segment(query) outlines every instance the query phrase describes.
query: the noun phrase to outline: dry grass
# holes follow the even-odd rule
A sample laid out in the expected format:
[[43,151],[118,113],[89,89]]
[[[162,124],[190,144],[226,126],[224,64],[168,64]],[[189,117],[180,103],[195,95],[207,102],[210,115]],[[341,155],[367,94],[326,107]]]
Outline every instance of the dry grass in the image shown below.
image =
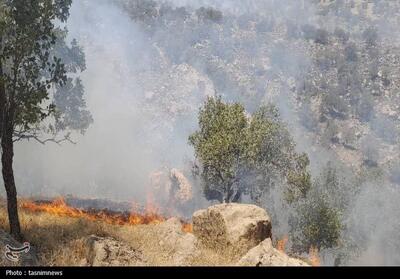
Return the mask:
[[[157,225],[140,225],[132,226],[126,225],[122,226],[116,225],[112,225],[101,222],[95,222],[82,218],[61,217],[45,213],[33,213],[20,210],[20,217],[21,225],[25,239],[35,247],[41,264],[47,266],[77,266],[85,264],[85,254],[86,252],[84,239],[92,234],[100,236],[111,236],[123,241],[135,249],[141,250],[147,260],[147,264],[153,266],[165,266],[174,265],[171,257],[174,253],[174,247],[163,245],[163,240],[160,236],[157,229]],[[228,250],[222,251],[213,251],[204,247],[199,246],[197,255],[184,264],[186,265],[203,266],[227,266],[232,264],[237,261],[238,257],[236,253]],[[7,215],[4,206],[0,206],[0,228],[7,231],[8,227]]]

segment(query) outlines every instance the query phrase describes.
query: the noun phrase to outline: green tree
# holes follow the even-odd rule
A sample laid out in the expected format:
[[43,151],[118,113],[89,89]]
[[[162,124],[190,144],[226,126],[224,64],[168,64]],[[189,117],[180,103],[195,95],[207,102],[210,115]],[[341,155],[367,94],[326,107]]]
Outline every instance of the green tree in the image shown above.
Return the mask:
[[337,167],[329,161],[326,166],[322,171],[318,178],[314,180],[313,184],[305,199],[299,200],[295,207],[295,214],[290,218],[291,236],[293,244],[293,249],[298,252],[308,252],[311,247],[317,248],[319,250],[326,248],[333,248],[338,246],[343,227],[341,218],[341,214],[347,211],[350,205],[350,199],[355,195],[356,188],[353,184],[345,183],[342,178],[338,176]]
[[297,211],[298,215],[290,220],[291,233],[294,251],[301,252],[308,252],[311,247],[317,248],[319,250],[326,248],[333,248],[339,245],[339,241],[342,229],[342,226],[339,211],[329,204],[327,195],[316,193],[308,196],[299,206]]
[[243,106],[237,103],[227,104],[219,98],[209,98],[200,110],[199,117],[199,129],[189,137],[189,142],[194,148],[197,161],[197,172],[203,180],[204,193],[207,199],[223,202],[238,202],[243,194],[248,194],[254,201],[258,202],[262,195],[279,180],[288,183],[287,195],[290,202],[301,196],[305,196],[310,184],[310,176],[307,171],[308,159],[305,154],[297,154],[294,149],[295,146],[286,128],[280,120],[279,115],[275,107],[271,106],[263,106],[251,116],[247,115]]
[[[90,114],[85,110],[86,105],[83,99],[83,88],[75,74],[85,69],[83,53],[74,40],[70,46],[65,43],[66,30],[61,30],[55,26],[55,22],[65,22],[69,15],[69,10],[72,0],[1,0],[0,5],[1,9],[0,30],[0,127],[2,159],[2,174],[7,197],[8,214],[11,234],[18,239],[22,239],[18,215],[17,196],[13,170],[14,142],[23,139],[34,139],[42,143],[50,141],[59,143],[66,140],[70,140],[68,131],[60,137],[60,131],[79,129],[82,133],[92,120]],[[78,125],[78,118],[84,121]],[[67,76],[68,71],[75,75]],[[49,134],[48,138],[41,137]]]

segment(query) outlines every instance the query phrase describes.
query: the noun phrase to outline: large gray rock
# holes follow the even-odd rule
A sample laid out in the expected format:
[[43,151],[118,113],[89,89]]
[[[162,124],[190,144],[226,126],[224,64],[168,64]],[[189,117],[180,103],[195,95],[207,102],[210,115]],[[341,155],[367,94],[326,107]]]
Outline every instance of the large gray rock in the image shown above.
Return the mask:
[[135,250],[128,245],[111,237],[101,237],[93,235],[86,240],[87,246],[87,256],[86,254],[87,265],[92,266],[141,266],[146,265],[146,261],[140,251]]
[[237,265],[242,266],[308,266],[310,265],[301,260],[289,257],[284,253],[274,248],[270,238],[268,238],[261,243],[257,246],[253,248],[239,261]]
[[9,245],[13,248],[20,248],[25,245],[17,241],[8,233],[0,229],[0,266],[37,266],[39,262],[37,256],[33,247],[31,245],[29,251],[23,252],[17,254],[13,253],[16,257],[16,261],[9,260],[6,256],[6,246]]
[[193,216],[193,233],[203,244],[211,248],[223,249],[229,246],[234,247],[239,251],[244,253],[254,247],[267,238],[271,238],[271,222],[270,218],[265,210],[255,205],[239,204],[221,204],[212,206],[207,209],[195,212]]

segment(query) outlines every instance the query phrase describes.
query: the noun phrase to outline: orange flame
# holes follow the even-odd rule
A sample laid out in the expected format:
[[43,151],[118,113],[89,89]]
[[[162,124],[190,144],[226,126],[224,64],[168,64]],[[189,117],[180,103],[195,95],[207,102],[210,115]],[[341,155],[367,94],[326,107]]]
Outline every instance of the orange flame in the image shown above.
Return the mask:
[[109,224],[118,225],[128,225],[151,224],[155,224],[160,223],[166,220],[166,218],[157,213],[157,211],[152,206],[149,211],[146,209],[144,213],[140,213],[134,208],[130,214],[124,213],[117,213],[104,210],[98,211],[90,211],[74,208],[67,205],[63,198],[59,198],[49,203],[37,203],[25,200],[21,202],[21,208],[31,212],[44,212],[55,215],[76,218],[84,218],[93,221],[101,221]]
[[186,233],[192,233],[193,231],[193,225],[190,223],[184,223],[182,226],[182,231]]
[[277,245],[276,249],[284,253],[285,253],[286,249],[286,246],[288,241],[288,237],[287,235],[285,236],[281,239],[277,241]]
[[309,259],[312,266],[320,266],[321,264],[320,258],[319,256],[319,252],[317,247],[311,246],[309,250]]

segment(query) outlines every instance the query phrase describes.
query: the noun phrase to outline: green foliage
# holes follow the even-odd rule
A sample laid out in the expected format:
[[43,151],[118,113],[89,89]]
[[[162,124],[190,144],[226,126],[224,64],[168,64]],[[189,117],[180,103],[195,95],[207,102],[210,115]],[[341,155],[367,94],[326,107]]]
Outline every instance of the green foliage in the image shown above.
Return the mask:
[[307,156],[297,154],[294,150],[294,144],[287,130],[281,122],[276,108],[272,106],[263,106],[251,116],[246,116],[243,106],[237,103],[231,104],[226,104],[219,98],[209,98],[200,110],[199,117],[199,130],[189,137],[189,143],[194,147],[199,169],[199,173],[203,179],[205,196],[210,200],[215,200],[227,202],[237,202],[243,194],[249,194],[252,199],[256,201],[271,187],[279,180],[287,180],[289,203],[306,193],[310,184],[310,178],[306,169],[309,163]]
[[294,250],[300,252],[307,252],[312,247],[318,248],[318,250],[325,248],[333,248],[339,245],[339,241],[342,229],[342,227],[339,211],[329,205],[328,199],[326,196],[319,194],[315,194],[307,197],[304,203],[299,206],[298,211],[298,216],[291,220],[293,247]]
[[361,182],[357,181],[358,176],[353,176],[352,181],[346,181],[350,176],[347,166],[328,162],[321,172],[319,176],[314,180],[311,188],[304,199],[299,200],[295,205],[295,210],[290,219],[290,233],[294,251],[299,252],[307,252],[312,247],[320,249],[344,247],[348,245],[347,240],[343,239],[342,234],[346,228],[342,216],[351,210],[352,201],[360,189]]
[[[5,96],[8,101],[4,109],[8,117],[4,120],[12,129],[15,140],[26,138],[37,138],[39,133],[44,127],[39,125],[48,119],[46,132],[57,132],[61,131],[53,127],[76,129],[82,131],[88,127],[92,120],[83,98],[83,88],[79,81],[68,77],[68,73],[79,73],[85,69],[85,62],[83,52],[74,39],[70,46],[65,42],[67,31],[56,28],[54,24],[56,21],[65,22],[69,15],[69,8],[72,1],[41,0],[35,1],[9,0],[3,2],[1,32],[2,50],[0,54],[0,65],[2,69],[1,78]],[[74,125],[60,125],[56,123],[60,118],[75,118]],[[68,96],[59,97],[61,94],[72,94]],[[60,101],[70,100],[69,104]],[[74,116],[70,113],[81,112]],[[72,89],[76,84],[77,88]],[[75,124],[80,121],[80,125]]]
[[189,140],[190,144],[194,146],[196,155],[200,158],[202,166],[202,177],[205,183],[204,193],[208,199],[227,200],[234,198],[235,192],[234,185],[237,173],[241,171],[241,165],[245,150],[245,130],[247,122],[243,107],[238,104],[226,105],[222,102],[220,98],[217,99],[209,98],[205,106],[200,110],[199,117],[199,122],[200,130],[190,136]]

